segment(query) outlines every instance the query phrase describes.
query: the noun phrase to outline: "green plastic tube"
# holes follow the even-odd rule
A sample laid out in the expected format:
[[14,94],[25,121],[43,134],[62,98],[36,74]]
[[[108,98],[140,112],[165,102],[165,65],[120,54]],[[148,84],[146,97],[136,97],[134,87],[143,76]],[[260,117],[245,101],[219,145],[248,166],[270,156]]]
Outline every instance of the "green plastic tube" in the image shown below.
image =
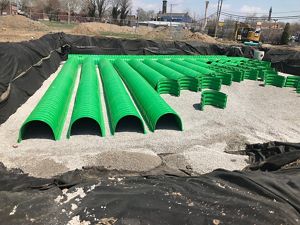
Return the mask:
[[157,62],[153,60],[152,60],[147,59],[142,62],[144,63],[153,69],[160,73],[164,76],[170,79],[177,81],[179,85],[181,90],[189,90],[197,92],[198,90],[198,80],[192,77],[186,76],[172,69]]
[[210,105],[218,108],[225,109],[227,104],[227,95],[221,92],[220,92],[213,90],[207,90],[202,92],[201,97],[200,109],[203,110],[205,105]]
[[100,97],[99,82],[95,64],[93,58],[86,58],[82,66],[80,80],[77,92],[70,123],[67,136],[69,139],[72,134],[75,123],[79,129],[85,131],[88,126],[95,127],[86,122],[96,123],[97,131],[101,136],[105,136],[105,127],[103,117]]
[[180,130],[184,129],[183,128],[181,120],[177,113],[169,106],[151,86],[148,82],[144,79],[126,62],[119,59],[114,62],[114,65],[125,83],[141,113],[148,126],[150,131],[154,132],[156,128],[160,125],[161,121],[167,120],[171,125],[175,126]]
[[38,126],[43,125],[49,128],[55,140],[59,140],[61,136],[62,131],[70,103],[70,101],[74,87],[79,65],[77,60],[74,58],[67,61],[57,76],[39,102],[24,123],[21,128],[19,134],[18,143],[28,134],[29,135],[34,126]]
[[122,81],[117,72],[113,66],[111,62],[105,59],[101,59],[99,62],[99,68],[102,80],[103,85],[106,104],[111,132],[112,136],[117,131],[122,122],[126,121],[126,120],[132,123],[135,122],[134,124],[138,124],[137,130],[141,130],[145,133],[144,123],[143,123],[142,119],[128,93]]
[[175,96],[179,96],[180,94],[180,88],[178,83],[174,80],[169,79],[164,76],[145,64],[140,61],[133,59],[128,62],[141,76],[147,80],[147,81],[158,93],[163,94],[170,94]]

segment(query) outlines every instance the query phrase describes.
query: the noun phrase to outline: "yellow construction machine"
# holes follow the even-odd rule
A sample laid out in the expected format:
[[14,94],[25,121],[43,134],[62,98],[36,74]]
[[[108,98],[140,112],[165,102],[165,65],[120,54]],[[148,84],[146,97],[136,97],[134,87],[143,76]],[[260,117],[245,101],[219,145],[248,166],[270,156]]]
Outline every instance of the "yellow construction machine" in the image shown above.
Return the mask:
[[256,27],[254,28],[250,25],[249,24],[241,23],[238,24],[236,29],[237,33],[236,31],[237,36],[237,40],[241,41],[260,42],[261,34],[261,22],[257,22],[256,25]]

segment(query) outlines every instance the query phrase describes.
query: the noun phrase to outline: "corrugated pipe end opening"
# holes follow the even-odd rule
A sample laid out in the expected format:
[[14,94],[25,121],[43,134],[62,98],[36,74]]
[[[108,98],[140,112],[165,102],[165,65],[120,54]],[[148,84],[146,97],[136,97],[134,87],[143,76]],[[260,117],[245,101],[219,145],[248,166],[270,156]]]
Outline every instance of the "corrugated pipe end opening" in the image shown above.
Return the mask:
[[182,131],[183,129],[182,122],[180,118],[177,114],[171,113],[167,113],[162,116],[157,120],[155,128],[156,130],[161,129],[174,130],[178,130]]
[[56,140],[55,137],[54,133],[50,125],[42,121],[34,120],[36,121],[31,121],[23,125],[23,126],[21,129],[19,138],[18,142],[21,142],[22,140],[31,139],[47,139]]
[[70,130],[70,135],[93,135],[104,136],[104,132],[102,131],[100,126],[98,122],[95,120],[91,118],[80,118],[73,123]]
[[145,133],[144,126],[144,125],[141,119],[136,116],[130,115],[131,116],[126,116],[119,120],[116,126],[115,131],[116,132],[132,132]]

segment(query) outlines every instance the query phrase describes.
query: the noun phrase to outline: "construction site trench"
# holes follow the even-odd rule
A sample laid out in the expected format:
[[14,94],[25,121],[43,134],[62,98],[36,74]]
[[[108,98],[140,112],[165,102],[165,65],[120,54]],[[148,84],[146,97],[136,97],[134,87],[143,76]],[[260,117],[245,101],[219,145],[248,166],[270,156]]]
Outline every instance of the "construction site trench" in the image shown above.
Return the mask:
[[300,217],[299,187],[300,131],[300,77],[298,53],[292,52],[281,53],[267,49],[264,61],[251,60],[253,51],[252,47],[226,46],[203,43],[163,42],[75,36],[58,33],[47,35],[35,41],[16,43],[0,43],[0,90],[0,163],[0,199],[0,219],[11,224],[27,224],[191,224],[298,224]]

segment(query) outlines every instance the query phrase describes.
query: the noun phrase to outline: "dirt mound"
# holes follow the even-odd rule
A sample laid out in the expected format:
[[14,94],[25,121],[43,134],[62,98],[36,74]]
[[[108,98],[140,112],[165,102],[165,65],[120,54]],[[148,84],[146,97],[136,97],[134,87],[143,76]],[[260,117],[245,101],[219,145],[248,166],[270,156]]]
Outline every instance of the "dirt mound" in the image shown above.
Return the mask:
[[0,25],[1,29],[5,31],[7,29],[29,30],[32,31],[44,31],[48,30],[48,27],[45,25],[39,22],[35,21],[29,19],[24,16],[16,15],[12,16],[0,16]]
[[127,33],[131,34],[136,33],[140,35],[142,35],[147,34],[150,30],[151,32],[152,28],[144,27],[138,27],[137,29],[133,27],[125,26],[119,26],[119,25],[104,23],[92,22],[90,23],[82,23],[75,27],[72,31],[73,33],[77,34],[94,35],[98,35],[105,32],[106,33],[110,32],[113,33]]
[[210,43],[215,43],[217,42],[214,38],[204,34],[198,32],[194,33],[187,29],[183,29],[164,27],[150,28],[152,27],[139,26],[138,28],[125,26],[121,26],[112,24],[93,22],[88,23],[84,23],[80,24],[73,29],[71,33],[75,34],[92,35],[108,35],[109,33],[114,34],[134,34],[138,35],[143,38],[147,39],[164,40],[184,40],[182,41],[189,40],[198,41]]
[[212,43],[217,43],[217,41],[212,37],[208,35],[198,32],[193,33],[189,31],[188,31],[185,36],[185,38],[186,38],[190,40],[203,41],[203,42]]
[[172,39],[187,41],[199,41],[209,43],[217,43],[217,42],[214,38],[202,33],[198,32],[194,33],[187,29],[182,29],[174,28],[170,29],[169,27],[159,27],[157,28],[156,28],[151,32],[147,34],[147,38],[153,39],[157,39],[166,40],[174,38]]

